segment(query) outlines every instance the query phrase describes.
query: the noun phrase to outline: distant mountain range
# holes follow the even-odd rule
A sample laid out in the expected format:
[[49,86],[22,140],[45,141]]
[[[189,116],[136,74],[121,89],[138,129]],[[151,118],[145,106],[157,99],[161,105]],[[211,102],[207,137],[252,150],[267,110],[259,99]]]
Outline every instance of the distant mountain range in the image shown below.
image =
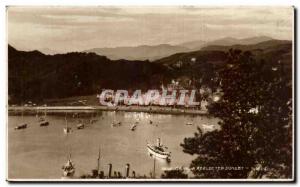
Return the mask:
[[44,54],[49,55],[59,54],[60,53],[56,51],[48,48],[43,48],[39,50]]
[[[125,47],[103,48],[97,48],[89,49],[82,52],[93,52],[99,55],[105,56],[110,59],[113,60],[125,59],[128,60],[148,60],[153,61],[165,57],[178,53],[194,51],[199,50],[205,47],[217,45],[218,46],[244,45],[255,44],[273,39],[271,37],[263,36],[259,36],[257,37],[253,37],[241,39],[231,38],[233,37],[227,37],[211,41],[207,41],[199,40],[186,42],[175,45],[164,44],[149,46],[151,45],[142,45],[133,47],[123,46]],[[50,55],[59,54],[59,52],[49,48],[43,48],[39,50],[46,55]]]
[[189,49],[192,50],[199,50],[202,48],[206,46],[216,45],[223,46],[228,46],[240,44],[241,45],[247,45],[254,44],[270,40],[273,40],[273,38],[265,36],[259,36],[257,37],[253,37],[241,39],[231,38],[233,37],[227,37],[211,41],[206,41],[200,40],[196,41],[192,41],[179,44],[178,45]]
[[[201,85],[211,84],[211,81],[215,74],[226,65],[227,54],[228,50],[232,48],[244,51],[248,50],[253,54],[255,59],[264,61],[271,66],[280,61],[288,71],[287,76],[292,76],[292,42],[283,40],[269,40],[255,44],[241,45],[242,44],[228,46],[220,45],[213,45],[204,47],[200,50],[183,52],[177,53],[151,62],[147,60],[143,61],[139,60],[111,60],[105,56],[101,56],[94,53],[79,52],[51,55],[46,55],[36,50],[28,52],[20,51],[8,45],[8,92],[11,103],[19,103],[30,100],[40,102],[48,98],[62,98],[74,96],[96,94],[100,92],[102,88],[119,89],[146,89],[159,88],[162,83],[167,84],[173,79],[186,80],[201,80]],[[169,46],[162,45],[162,48]]]
[[207,45],[208,42],[206,41],[200,40],[196,40],[198,41],[191,41],[178,44],[178,46],[181,46],[187,48],[191,50],[201,49],[203,46]]
[[262,42],[256,44],[242,45],[234,45],[228,46],[216,45],[208,46],[204,47],[200,50],[184,53],[178,53],[155,61],[152,63],[164,64],[165,66],[172,67],[177,64],[204,64],[210,63],[216,65],[223,65],[226,58],[226,53],[231,49],[238,49],[242,51],[250,51],[254,55],[256,59],[262,59],[269,63],[275,63],[279,60],[288,67],[291,68],[292,58],[292,42],[287,40],[270,40]]
[[149,60],[151,61],[167,56],[180,52],[185,52],[189,51],[189,49],[185,47],[179,46],[175,46],[167,44],[160,44],[162,45],[158,45],[152,46],[144,45],[133,47],[126,47],[104,48],[96,48],[84,51],[85,52],[93,52],[97,54],[106,56],[111,59],[114,60],[122,59],[131,60]]
[[127,47],[105,48],[98,48],[90,49],[83,52],[94,52],[100,55],[106,56],[110,59],[115,60],[121,59],[132,60],[148,60],[153,61],[165,57],[178,53],[193,51],[198,50],[206,46],[215,45],[227,46],[239,44],[244,45],[254,44],[265,41],[272,40],[272,38],[264,36],[260,36],[258,37],[254,37],[242,39],[237,39],[229,37],[207,42],[202,40],[187,42],[176,45],[172,45],[166,44],[156,45],[152,46],[144,45],[133,47]]
[[258,50],[265,51],[269,49],[267,48],[271,48],[271,49],[277,46],[283,46],[291,43],[287,40],[268,40],[262,42],[251,44],[253,43],[243,44],[224,45],[213,44],[202,48],[201,49],[201,50],[210,51],[214,50],[221,51],[227,51],[231,48],[243,50]]

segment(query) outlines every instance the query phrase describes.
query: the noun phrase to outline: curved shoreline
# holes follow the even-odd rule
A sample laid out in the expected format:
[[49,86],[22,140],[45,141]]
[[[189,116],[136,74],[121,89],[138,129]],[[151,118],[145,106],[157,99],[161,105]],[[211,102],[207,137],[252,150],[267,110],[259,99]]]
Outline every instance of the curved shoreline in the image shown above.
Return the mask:
[[34,114],[38,111],[40,113],[47,111],[47,114],[52,114],[70,112],[75,112],[94,113],[100,111],[115,111],[136,112],[145,112],[149,113],[168,114],[181,115],[179,114],[190,115],[209,115],[207,111],[207,110],[190,109],[186,108],[182,109],[168,107],[150,106],[152,107],[146,106],[148,107],[138,106],[118,106],[114,107],[100,106],[41,106],[35,107],[27,106],[29,107],[21,106],[9,106],[8,109],[8,114],[11,115],[17,115],[23,112],[26,114]]

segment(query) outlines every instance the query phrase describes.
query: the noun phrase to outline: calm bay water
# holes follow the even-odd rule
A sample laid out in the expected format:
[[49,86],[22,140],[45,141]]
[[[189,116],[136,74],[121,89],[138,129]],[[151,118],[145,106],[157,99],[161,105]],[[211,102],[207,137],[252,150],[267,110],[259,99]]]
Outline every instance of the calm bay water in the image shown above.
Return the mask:
[[[154,161],[147,153],[146,144],[147,141],[155,143],[157,138],[161,138],[163,144],[167,146],[171,152],[171,162],[167,163],[159,160],[156,163],[156,176],[159,177],[162,172],[162,168],[177,167],[188,167],[191,161],[196,157],[183,153],[181,145],[185,137],[192,137],[198,126],[205,131],[217,126],[218,119],[201,116],[195,116],[156,114],[151,114],[139,112],[102,112],[92,118],[97,120],[95,123],[89,124],[90,117],[71,118],[72,114],[68,114],[68,126],[73,128],[73,132],[67,135],[62,132],[65,125],[65,115],[48,115],[47,119],[51,124],[46,127],[39,127],[36,116],[17,116],[9,116],[8,125],[8,176],[12,179],[60,179],[62,174],[61,166],[65,163],[70,151],[76,168],[75,177],[90,173],[92,169],[96,169],[99,146],[101,151],[100,169],[107,175],[108,164],[111,163],[114,171],[120,171],[124,176],[125,170],[125,164],[129,162],[131,171],[135,170],[138,175],[148,175],[153,169]],[[29,128],[22,130],[14,130],[14,127],[22,122],[27,123]],[[76,129],[79,120],[83,121],[87,126],[81,130]],[[111,127],[111,124],[114,120],[123,122],[120,127]],[[137,121],[139,122],[136,131],[131,131],[130,126]],[[188,122],[193,122],[193,125],[184,125]],[[148,121],[153,120],[152,126]]]

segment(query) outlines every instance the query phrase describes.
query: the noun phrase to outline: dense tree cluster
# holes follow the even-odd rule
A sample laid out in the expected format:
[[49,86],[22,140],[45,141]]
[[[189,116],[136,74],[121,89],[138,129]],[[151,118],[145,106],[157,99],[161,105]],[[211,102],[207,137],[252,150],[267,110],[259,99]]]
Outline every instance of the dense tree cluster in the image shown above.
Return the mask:
[[220,84],[224,94],[221,100],[217,103],[213,103],[209,109],[210,113],[219,118],[220,129],[211,132],[203,133],[200,127],[193,137],[184,139],[182,146],[186,153],[199,155],[196,159],[192,161],[190,166],[193,170],[195,176],[201,178],[290,178],[292,175],[292,143],[293,139],[292,130],[292,83],[291,76],[292,72],[286,71],[286,69],[279,59],[277,63],[269,63],[263,60],[255,60],[250,51],[243,52],[239,50],[229,50],[227,57],[227,65],[220,73]]

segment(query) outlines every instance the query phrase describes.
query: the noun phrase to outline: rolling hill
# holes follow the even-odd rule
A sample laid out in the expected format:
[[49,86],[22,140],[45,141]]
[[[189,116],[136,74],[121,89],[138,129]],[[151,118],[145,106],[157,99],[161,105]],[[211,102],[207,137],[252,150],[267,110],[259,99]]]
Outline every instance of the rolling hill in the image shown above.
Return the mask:
[[255,59],[259,61],[263,61],[271,66],[275,63],[280,62],[287,70],[286,75],[291,78],[292,72],[292,42],[281,40],[270,40],[256,44],[224,46],[208,46],[200,50],[190,52],[178,53],[160,59],[152,62],[148,61],[111,60],[105,56],[101,56],[94,53],[89,53],[81,52],[51,55],[46,55],[38,51],[32,51],[26,52],[17,50],[11,46],[8,46],[8,85],[9,103],[21,103],[29,100],[41,103],[45,99],[52,99],[97,94],[104,88],[115,89],[126,89],[130,90],[137,89],[148,89],[159,88],[162,83],[167,84],[173,79],[182,80],[192,80],[199,83],[195,86],[206,85],[213,86],[213,79],[217,72],[221,70],[227,64],[227,53],[229,49],[238,49],[244,51],[250,51]]
[[8,45],[8,92],[11,102],[21,102],[28,99],[40,101],[46,98],[60,98],[81,95],[87,95],[96,93],[100,93],[102,88],[121,89],[136,89],[134,88],[145,89],[160,84],[160,75],[165,74],[165,67],[158,64],[154,64],[147,61],[135,61],[119,60],[113,61],[104,56],[100,56],[94,53],[72,53],[52,55],[45,55],[38,51],[33,51],[29,52],[19,51]]
[[214,84],[211,80],[216,74],[216,73],[224,68],[227,62],[227,52],[231,49],[235,49],[243,51],[249,51],[253,54],[253,58],[257,61],[262,62],[266,65],[272,67],[274,64],[281,63],[284,67],[290,80],[292,79],[292,41],[276,40],[271,40],[256,44],[248,45],[219,46],[208,46],[200,50],[191,52],[175,54],[158,60],[152,63],[162,64],[167,67],[172,77],[180,78],[184,79],[186,77],[196,80],[200,80],[201,84],[209,85],[211,88]]
[[[180,53],[172,55],[168,57],[163,58],[156,61],[154,63],[169,65],[176,64],[180,61],[184,64],[185,63],[191,64],[206,62],[215,64],[222,63],[226,57],[226,53],[231,49],[238,49],[244,51],[248,50],[252,52],[257,58],[263,58],[270,57],[272,62],[278,60],[283,56],[287,55],[291,55],[292,48],[292,42],[285,40],[268,40],[270,41],[261,42],[256,44],[244,45],[233,45],[229,46],[215,45],[204,47],[200,50],[184,53]],[[291,64],[292,60],[291,56],[288,59]]]

